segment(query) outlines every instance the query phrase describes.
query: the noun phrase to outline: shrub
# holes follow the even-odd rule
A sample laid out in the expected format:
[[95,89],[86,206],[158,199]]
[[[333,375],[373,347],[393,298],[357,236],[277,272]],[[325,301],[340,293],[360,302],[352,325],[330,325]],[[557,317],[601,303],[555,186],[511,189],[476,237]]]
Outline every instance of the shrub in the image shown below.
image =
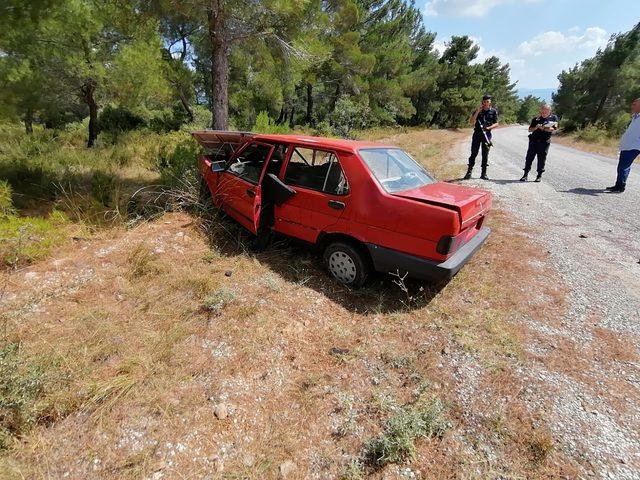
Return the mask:
[[183,140],[173,147],[164,147],[158,155],[157,166],[160,172],[162,184],[168,186],[175,186],[186,183],[197,185],[197,156],[200,151],[199,145],[193,138]]
[[149,122],[149,126],[151,130],[157,133],[166,133],[172,131],[176,131],[180,129],[180,127],[188,121],[188,114],[181,105],[178,104],[173,106],[173,108],[167,108],[152,112]]
[[13,205],[12,196],[12,189],[8,182],[0,179],[0,220],[16,213],[15,209]]
[[312,132],[314,136],[329,137],[333,135],[333,131],[329,122],[325,120],[323,120],[317,124],[315,128]]
[[122,107],[106,106],[100,113],[98,119],[98,124],[101,131],[113,133],[123,132],[133,130],[145,125],[144,119],[140,116]]
[[290,132],[290,130],[286,124],[281,125],[277,125],[273,120],[269,118],[268,113],[262,110],[258,115],[254,124],[250,130],[257,133],[280,134],[286,134]]
[[24,355],[18,343],[5,342],[0,344],[0,452],[10,447],[12,439],[27,433],[34,425],[51,421],[63,414],[66,408],[61,405],[57,405],[54,399],[44,400],[48,393],[56,391],[65,391],[68,382],[61,373],[54,374],[54,369],[47,366],[53,362],[44,358],[29,358]]
[[617,137],[621,136],[626,130],[629,124],[630,120],[629,114],[626,112],[620,112],[611,119],[610,124],[608,130],[610,135]]
[[363,129],[371,124],[371,110],[368,105],[355,101],[345,95],[341,97],[337,102],[334,111],[329,118],[335,134],[345,138],[351,138],[353,130]]
[[117,190],[118,188],[116,176],[113,174],[100,171],[95,171],[91,179],[91,193],[92,197],[105,207],[115,207],[117,204]]
[[608,135],[606,130],[598,125],[588,125],[585,129],[579,130],[576,134],[576,138],[583,141],[590,143],[601,143],[606,139]]
[[215,290],[211,295],[207,296],[203,303],[203,307],[208,311],[218,313],[228,304],[233,301],[235,297],[235,293],[233,291],[222,288]]
[[396,463],[414,458],[416,451],[415,441],[419,438],[441,437],[451,425],[443,416],[446,409],[443,403],[437,398],[423,404],[404,406],[384,423],[382,435],[368,442],[365,447],[365,458],[369,464],[376,468],[382,467],[389,463]]

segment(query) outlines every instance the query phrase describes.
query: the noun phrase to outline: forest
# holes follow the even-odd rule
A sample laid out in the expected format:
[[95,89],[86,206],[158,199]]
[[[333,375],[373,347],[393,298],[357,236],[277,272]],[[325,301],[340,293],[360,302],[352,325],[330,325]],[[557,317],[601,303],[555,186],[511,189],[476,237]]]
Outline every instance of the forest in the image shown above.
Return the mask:
[[146,127],[158,132],[174,131],[184,124],[195,123],[219,129],[251,129],[262,112],[262,121],[277,130],[305,126],[320,134],[348,136],[352,130],[378,126],[401,125],[452,127],[465,125],[471,110],[485,92],[491,93],[504,121],[515,121],[518,103],[508,66],[494,56],[479,62],[479,47],[468,36],[452,37],[442,53],[434,48],[436,33],[429,31],[416,4],[406,0],[254,0],[140,0],[131,2],[119,0],[12,0],[2,8],[0,48],[0,119],[22,122],[28,134],[36,123],[52,130],[85,120],[88,147],[94,146],[101,131],[107,137],[115,132]]
[[614,35],[605,48],[598,51],[596,55],[561,73],[558,78],[560,85],[553,99],[556,112],[563,117],[563,127],[565,131],[586,130],[605,133],[617,137],[623,133],[629,122],[629,110],[631,102],[640,96],[640,22],[628,32]]

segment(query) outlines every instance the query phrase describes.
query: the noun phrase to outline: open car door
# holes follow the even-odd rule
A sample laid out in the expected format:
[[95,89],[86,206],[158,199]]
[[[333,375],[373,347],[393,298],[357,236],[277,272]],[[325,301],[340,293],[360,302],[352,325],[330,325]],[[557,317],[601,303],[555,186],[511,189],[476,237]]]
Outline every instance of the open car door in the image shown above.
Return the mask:
[[220,174],[220,179],[215,194],[218,198],[219,203],[226,212],[252,233],[256,234],[259,226],[262,203],[262,180],[274,149],[273,145],[254,141],[250,141],[234,154],[227,165],[225,170]]

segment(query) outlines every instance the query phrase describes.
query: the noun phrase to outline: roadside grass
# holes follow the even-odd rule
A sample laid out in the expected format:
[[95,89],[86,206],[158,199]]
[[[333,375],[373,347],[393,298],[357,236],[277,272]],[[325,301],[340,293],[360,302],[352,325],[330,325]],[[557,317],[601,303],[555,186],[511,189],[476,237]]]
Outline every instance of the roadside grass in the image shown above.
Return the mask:
[[88,238],[102,231],[130,226],[141,219],[150,218],[165,211],[168,207],[181,201],[175,193],[187,188],[196,189],[194,161],[197,145],[186,131],[159,134],[145,130],[128,132],[119,135],[117,143],[110,143],[106,137],[101,136],[96,148],[86,149],[81,141],[83,126],[74,124],[58,131],[36,128],[32,135],[27,135],[17,126],[2,124],[0,128],[0,193],[0,265],[5,268],[19,268],[47,257],[58,246],[68,243],[71,237]]
[[617,159],[618,155],[619,138],[615,138],[611,136],[605,131],[592,127],[586,129],[565,134],[561,133],[553,137],[552,142],[576,149],[598,154]]
[[[262,254],[247,253],[247,237],[229,221],[184,213],[170,213],[126,230],[118,227],[108,236],[92,235],[19,272],[2,272],[0,299],[3,309],[1,346],[10,358],[9,402],[22,418],[33,418],[2,437],[7,446],[0,454],[0,468],[19,478],[196,478],[278,478],[281,465],[294,461],[296,478],[386,478],[408,471],[427,478],[554,478],[573,475],[573,466],[547,432],[543,413],[526,411],[522,399],[523,385],[516,373],[530,358],[521,343],[527,334],[517,320],[523,314],[546,315],[562,308],[563,292],[543,282],[544,274],[536,264],[544,256],[498,207],[487,220],[495,232],[473,261],[448,285],[396,284],[383,277],[357,292],[330,281],[314,254],[293,244],[280,244]],[[374,136],[391,135],[393,143],[405,147],[440,178],[457,178],[460,167],[445,164],[454,146],[467,132],[409,130],[375,132]],[[533,290],[545,296],[544,306],[526,302]],[[32,385],[28,371],[39,371],[36,390],[25,389],[22,382]],[[48,405],[45,416],[34,415],[34,405]],[[0,426],[8,418],[0,405]],[[224,404],[225,418],[214,413]]]

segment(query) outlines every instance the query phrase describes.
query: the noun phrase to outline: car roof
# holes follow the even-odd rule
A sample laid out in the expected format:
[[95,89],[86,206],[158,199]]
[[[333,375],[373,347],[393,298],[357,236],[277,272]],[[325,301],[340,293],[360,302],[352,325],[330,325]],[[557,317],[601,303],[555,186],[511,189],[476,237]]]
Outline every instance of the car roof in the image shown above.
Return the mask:
[[357,150],[367,148],[399,148],[387,144],[368,141],[349,140],[332,138],[301,135],[287,135],[265,134],[256,134],[253,139],[257,141],[293,143],[307,146],[333,149],[355,153]]
[[381,143],[366,141],[346,140],[342,139],[300,135],[258,134],[250,132],[239,132],[212,130],[193,131],[192,134],[199,142],[204,147],[211,150],[219,147],[223,145],[230,145],[234,150],[239,146],[247,142],[254,141],[261,141],[273,143],[291,143],[311,147],[331,149],[355,153],[357,150],[367,148],[398,148],[391,145]]

